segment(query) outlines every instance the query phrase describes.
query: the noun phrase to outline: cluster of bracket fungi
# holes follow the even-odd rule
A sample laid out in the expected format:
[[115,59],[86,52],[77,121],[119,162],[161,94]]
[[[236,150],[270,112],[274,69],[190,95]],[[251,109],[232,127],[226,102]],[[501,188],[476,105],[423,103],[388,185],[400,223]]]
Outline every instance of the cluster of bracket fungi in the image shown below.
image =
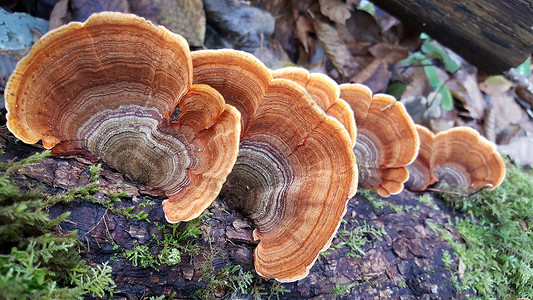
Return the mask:
[[306,276],[320,253],[328,248],[346,211],[347,201],[355,195],[357,188],[374,189],[382,196],[400,193],[410,174],[409,187],[420,190],[442,178],[454,184],[472,188],[489,185],[492,189],[502,182],[505,171],[504,164],[492,145],[470,129],[462,128],[433,136],[427,129],[415,126],[401,103],[386,95],[373,95],[366,86],[358,84],[338,85],[327,76],[309,73],[302,68],[288,68],[272,71],[252,55],[234,50],[205,50],[190,52],[187,42],[180,36],[131,14],[104,12],[92,15],[85,23],[73,22],[47,33],[34,46],[28,56],[19,62],[6,88],[7,126],[16,137],[27,143],[41,142],[57,156],[80,156],[93,161],[101,161],[121,172],[129,179],[165,193],[168,199],[163,202],[164,213],[169,222],[189,220],[199,216],[218,196],[254,222],[253,237],[260,242],[255,250],[255,266],[258,274],[284,282],[299,280]]

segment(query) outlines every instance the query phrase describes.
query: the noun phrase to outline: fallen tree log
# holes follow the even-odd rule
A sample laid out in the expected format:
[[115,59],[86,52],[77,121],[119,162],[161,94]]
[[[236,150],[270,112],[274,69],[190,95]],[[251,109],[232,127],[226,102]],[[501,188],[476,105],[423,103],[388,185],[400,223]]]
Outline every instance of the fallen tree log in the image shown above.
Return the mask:
[[[98,180],[99,188],[93,195],[76,199],[69,203],[58,203],[48,211],[53,218],[70,211],[70,216],[57,228],[62,232],[76,232],[80,241],[80,254],[90,265],[108,262],[113,270],[112,276],[116,286],[113,296],[122,299],[145,299],[173,295],[173,299],[226,299],[244,294],[249,299],[334,299],[339,295],[353,299],[418,299],[422,298],[449,299],[459,297],[450,280],[452,271],[459,267],[455,261],[448,269],[442,260],[443,252],[453,253],[453,249],[428,227],[427,221],[445,225],[454,213],[441,201],[438,207],[421,203],[408,192],[383,200],[376,195],[360,194],[350,200],[340,231],[332,244],[337,245],[321,255],[307,277],[297,282],[281,283],[259,277],[254,271],[253,252],[257,243],[252,238],[253,226],[250,221],[228,208],[217,199],[201,219],[179,224],[175,228],[166,222],[161,205],[162,197],[148,194],[143,188],[125,180],[119,173],[105,167],[94,167],[72,158],[46,158],[38,162],[18,170],[13,179],[26,190],[41,186],[45,192],[53,194],[85,185],[92,180]],[[0,156],[1,161],[16,161],[41,150],[19,143],[5,130],[0,130],[0,147],[6,152]],[[456,229],[449,227],[450,232],[455,238],[460,239]],[[357,251],[349,247],[350,243],[360,245]],[[165,250],[166,245],[179,250],[178,255],[170,249]]]
[[449,1],[431,0],[373,0],[374,3],[386,11],[402,20],[406,26],[428,34],[463,57],[482,71],[493,74],[501,73],[519,65],[533,54],[533,0],[510,0],[506,1],[494,0]]

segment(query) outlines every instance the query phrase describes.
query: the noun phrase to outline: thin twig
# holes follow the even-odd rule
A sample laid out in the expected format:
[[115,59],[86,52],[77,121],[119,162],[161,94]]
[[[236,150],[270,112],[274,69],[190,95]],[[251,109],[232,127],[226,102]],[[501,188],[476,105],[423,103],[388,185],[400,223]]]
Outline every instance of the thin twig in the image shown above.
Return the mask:
[[[88,235],[91,232],[99,225],[106,215],[108,210],[110,209],[108,208],[106,208],[106,210],[103,215],[100,219],[97,224],[92,227],[89,231],[82,235],[84,236]],[[105,224],[105,221],[104,222]]]
[[109,238],[114,242],[113,238],[112,237],[108,228],[108,226],[106,221],[104,218],[103,222],[104,220],[104,224],[106,228],[106,232]]
[[458,193],[458,192],[442,190],[434,188],[428,188],[425,190],[439,193],[448,194],[462,196],[464,196],[464,194]]
[[471,193],[468,194],[468,197],[472,196],[488,188],[492,187],[492,185],[488,184],[483,187],[479,188]]

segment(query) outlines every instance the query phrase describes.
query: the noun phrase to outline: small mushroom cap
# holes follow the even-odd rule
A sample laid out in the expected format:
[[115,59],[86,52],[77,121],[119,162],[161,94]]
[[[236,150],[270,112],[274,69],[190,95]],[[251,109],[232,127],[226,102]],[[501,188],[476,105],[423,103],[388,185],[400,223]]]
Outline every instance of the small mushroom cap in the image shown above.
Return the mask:
[[463,187],[471,189],[486,187],[491,190],[500,185],[503,181],[505,176],[506,170],[503,160],[497,151],[495,145],[483,137],[474,129],[467,127],[456,127],[436,134],[433,144],[433,152],[431,158],[431,169],[438,179],[440,183],[445,181],[450,187]]
[[363,120],[366,120],[372,101],[372,92],[370,88],[362,84],[342,84],[339,86],[341,94],[340,93],[341,98],[345,100],[352,109],[354,113],[355,122],[358,127],[360,124]]
[[277,69],[275,70],[271,70],[272,77],[275,78],[282,78],[291,80],[297,83],[301,86],[304,87],[306,86],[308,82],[310,77],[310,73],[305,69],[300,67],[285,67],[283,68]]
[[195,84],[179,103],[181,112],[179,120],[170,124],[172,132],[178,132],[187,142],[191,148],[191,154],[195,159],[195,164],[187,171],[188,185],[195,188],[185,188],[176,193],[167,192],[169,198],[162,203],[167,221],[172,223],[184,220],[190,220],[199,216],[214,200],[219,194],[223,185],[236,162],[240,136],[240,114],[237,109],[230,105],[226,104],[222,96],[215,90],[207,85]]
[[235,107],[241,112],[242,134],[250,125],[250,118],[254,116],[272,78],[270,73],[263,63],[258,60],[250,54],[229,49],[223,49],[219,50],[202,50],[192,52],[194,84],[207,84],[221,93],[227,103]]
[[424,190],[430,185],[438,181],[440,185],[444,182],[453,188],[461,187],[473,189],[483,187],[493,189],[502,183],[505,176],[505,165],[501,156],[497,153],[494,144],[482,137],[476,130],[466,127],[457,127],[439,133],[435,135],[423,126],[416,125],[420,138],[421,144],[419,154],[416,160],[409,167],[410,177],[406,185],[410,190],[420,191]]
[[398,102],[390,95],[378,94],[373,96],[369,88],[360,84],[340,84],[341,96],[353,109],[358,132],[354,151],[357,158],[359,170],[359,186],[366,189],[376,189],[379,195],[384,197],[401,192],[403,188],[403,184],[408,178],[408,172],[405,166],[410,164],[415,159],[418,152],[419,140],[413,121],[407,113],[402,103]]
[[353,112],[351,108],[344,100],[339,98],[340,94],[339,85],[329,77],[323,74],[317,73],[313,73],[311,74],[305,69],[297,67],[287,67],[272,71],[271,71],[273,78],[282,78],[291,80],[297,83],[301,86],[305,88],[312,98],[326,114],[335,118],[342,124],[349,134],[353,144],[355,144],[355,142],[357,131]]
[[[192,86],[192,63],[187,42],[183,38],[134,15],[108,12],[91,15],[85,23],[73,22],[49,32],[38,41],[27,56],[19,62],[6,87],[5,96],[8,128],[18,138],[27,143],[35,143],[41,140],[46,148],[52,148],[53,155],[81,155],[94,160],[100,159],[138,183],[142,183],[165,193],[170,198],[164,204],[167,219],[172,222],[191,219],[201,214],[204,208],[214,200],[237,157],[240,128],[240,114],[233,108],[226,106],[221,95],[215,90],[206,86]],[[169,118],[179,103],[181,110],[178,122],[170,123]]]
[[[221,198],[227,203],[252,219],[255,225],[254,236],[259,242],[255,252],[255,267],[258,274],[284,282],[299,280],[307,275],[318,256],[319,252],[328,248],[346,210],[347,201],[355,194],[357,186],[357,175],[356,164],[349,135],[338,121],[326,115],[311,98],[304,88],[291,80],[277,79],[268,81],[265,88],[258,84],[261,80],[246,81],[237,74],[264,74],[263,70],[246,70],[250,67],[268,69],[252,56],[239,51],[223,51],[193,51],[194,81],[216,86],[227,101],[240,108],[247,125],[242,132],[238,159],[221,192]],[[265,92],[260,97],[245,88]],[[221,63],[229,61],[231,56],[231,64]]]
[[425,127],[416,124],[415,126],[419,136],[420,142],[420,146],[418,155],[414,162],[407,166],[409,173],[409,179],[405,184],[408,189],[415,191],[421,191],[426,189],[430,185],[436,182],[437,178],[431,170],[431,158],[433,151],[433,146],[435,135]]

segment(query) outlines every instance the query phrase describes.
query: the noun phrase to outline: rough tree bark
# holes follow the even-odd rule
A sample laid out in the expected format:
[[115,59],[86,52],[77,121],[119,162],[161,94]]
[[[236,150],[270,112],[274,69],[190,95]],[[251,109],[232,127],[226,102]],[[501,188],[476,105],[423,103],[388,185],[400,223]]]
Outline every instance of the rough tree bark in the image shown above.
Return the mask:
[[466,1],[454,0],[450,1],[432,0],[374,0],[373,2],[385,10],[401,19],[407,26],[425,32],[459,54],[482,71],[494,74],[503,72],[524,62],[533,52],[533,0],[470,0]]
[[[81,241],[80,252],[89,263],[101,263],[109,261],[113,269],[113,277],[117,285],[114,299],[147,299],[151,296],[169,295],[176,293],[173,299],[190,299],[207,285],[207,279],[200,280],[207,264],[215,268],[215,277],[225,276],[218,272],[228,264],[238,265],[254,274],[254,285],[266,292],[262,297],[269,298],[269,290],[274,282],[261,279],[255,274],[253,264],[253,251],[256,244],[252,239],[252,223],[217,200],[209,209],[212,215],[200,224],[203,234],[202,238],[197,240],[201,251],[196,255],[183,255],[181,262],[173,266],[159,265],[157,269],[132,265],[131,261],[124,257],[124,250],[131,249],[134,244],[146,245],[155,253],[161,250],[153,236],[161,238],[162,234],[154,223],[166,224],[160,204],[163,198],[146,195],[142,188],[124,180],[121,175],[110,169],[103,167],[99,172],[100,189],[93,197],[106,200],[107,194],[121,190],[128,194],[120,201],[115,203],[115,209],[135,205],[132,215],[142,210],[151,222],[127,218],[87,199],[77,199],[72,203],[55,205],[50,211],[51,216],[57,216],[68,210],[72,214],[61,226],[62,230],[76,230]],[[442,299],[462,298],[454,290],[449,278],[457,267],[456,262],[447,270],[442,261],[443,250],[453,254],[453,249],[428,227],[427,222],[446,224],[453,214],[444,203],[437,201],[438,208],[423,204],[414,199],[413,194],[405,192],[400,195],[387,198],[385,202],[400,205],[404,208],[396,211],[387,205],[380,209],[374,208],[370,202],[359,194],[350,200],[342,229],[351,230],[357,226],[367,224],[377,228],[383,227],[387,233],[380,239],[367,235],[370,242],[361,247],[366,254],[360,258],[348,257],[348,246],[328,250],[329,254],[321,257],[311,269],[309,276],[297,282],[282,285],[291,292],[280,294],[279,299]],[[72,158],[48,158],[18,171],[17,180],[21,185],[34,186],[45,185],[45,191],[54,193],[86,184],[89,180],[89,165]],[[3,161],[23,158],[41,150],[18,143],[4,128],[0,132],[0,148],[5,149],[5,154],[0,157]],[[331,294],[336,285],[343,286],[355,283],[347,295],[337,296]],[[215,295],[219,298],[227,299],[231,296],[228,289],[221,288]],[[144,207],[138,205],[148,199],[155,201],[155,205]],[[455,239],[461,238],[453,227],[448,227]],[[342,238],[336,237],[332,245],[342,242]],[[112,246],[121,244],[123,249]]]

